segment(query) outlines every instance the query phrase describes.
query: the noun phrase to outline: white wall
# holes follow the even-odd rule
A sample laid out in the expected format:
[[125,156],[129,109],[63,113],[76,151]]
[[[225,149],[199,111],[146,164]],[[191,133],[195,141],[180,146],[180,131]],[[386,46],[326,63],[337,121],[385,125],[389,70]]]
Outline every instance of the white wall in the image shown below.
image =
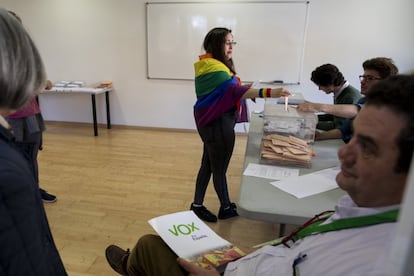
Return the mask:
[[[103,80],[112,80],[116,91],[110,95],[112,124],[122,125],[190,129],[195,129],[192,110],[195,99],[193,81],[146,80],[145,0],[0,0],[0,6],[14,11],[19,14],[38,46],[44,59],[49,77],[52,81],[68,80],[81,80],[91,83]],[[366,59],[378,56],[392,57],[402,72],[414,71],[414,38],[412,34],[414,1],[410,0],[311,0],[304,66],[303,79],[300,86],[291,87],[293,92],[302,92],[307,99],[315,101],[330,102],[332,98],[319,92],[309,79],[310,73],[317,66],[328,62],[338,65],[351,84],[359,88],[358,76],[362,73],[361,63]],[[90,99],[80,95],[60,97],[48,95],[41,98],[41,106],[46,120],[61,121],[91,122]],[[98,120],[104,123],[105,117],[103,99],[98,99]],[[165,2],[174,2],[170,0],[161,0]]]

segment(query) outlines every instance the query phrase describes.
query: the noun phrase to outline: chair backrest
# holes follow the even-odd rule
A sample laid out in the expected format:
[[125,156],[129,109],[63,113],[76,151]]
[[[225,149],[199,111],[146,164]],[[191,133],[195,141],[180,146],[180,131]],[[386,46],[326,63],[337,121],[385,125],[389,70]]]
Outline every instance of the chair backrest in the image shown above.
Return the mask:
[[387,275],[399,276],[414,275],[414,217],[412,214],[412,210],[414,210],[414,157],[411,164],[411,166],[408,181],[401,209],[399,221],[397,227],[397,233],[395,237],[388,261],[389,263],[386,267],[388,268]]

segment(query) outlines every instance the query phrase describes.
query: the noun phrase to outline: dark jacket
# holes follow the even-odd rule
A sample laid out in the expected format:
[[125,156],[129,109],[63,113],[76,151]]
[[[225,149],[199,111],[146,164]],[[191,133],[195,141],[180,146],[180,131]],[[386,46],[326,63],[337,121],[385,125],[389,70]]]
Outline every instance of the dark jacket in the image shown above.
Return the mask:
[[[354,118],[350,119],[346,119],[342,125],[342,126],[338,128],[341,131],[342,139],[345,143],[347,143],[352,139],[353,133],[352,123]],[[364,105],[365,101],[365,97],[364,97],[360,99],[356,105],[359,111]]]
[[0,125],[0,275],[21,276],[38,276],[54,276],[67,275],[54,242],[48,223],[43,204],[40,197],[39,190],[34,178],[30,160],[27,160],[32,156],[30,152],[32,148],[31,144],[26,145],[24,150],[14,142],[14,138],[10,132]]

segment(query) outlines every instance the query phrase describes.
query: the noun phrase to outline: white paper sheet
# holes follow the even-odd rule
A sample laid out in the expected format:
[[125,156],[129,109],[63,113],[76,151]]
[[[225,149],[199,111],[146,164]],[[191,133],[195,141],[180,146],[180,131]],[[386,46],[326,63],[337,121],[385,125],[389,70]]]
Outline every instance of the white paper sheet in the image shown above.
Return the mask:
[[286,178],[295,177],[299,176],[299,169],[291,169],[283,167],[274,166],[268,165],[262,165],[251,163],[249,163],[244,172],[244,175],[271,179],[275,180],[286,179]]
[[302,198],[337,188],[338,186],[335,179],[339,171],[339,167],[334,167],[332,168],[325,169],[313,173],[295,177],[288,178],[283,180],[271,182],[270,184],[298,198]]
[[195,255],[210,251],[216,248],[221,248],[230,244],[228,241],[222,238],[216,233],[206,224],[202,221],[191,211],[184,211],[161,216],[149,220],[148,222],[161,237],[178,256],[188,258]]

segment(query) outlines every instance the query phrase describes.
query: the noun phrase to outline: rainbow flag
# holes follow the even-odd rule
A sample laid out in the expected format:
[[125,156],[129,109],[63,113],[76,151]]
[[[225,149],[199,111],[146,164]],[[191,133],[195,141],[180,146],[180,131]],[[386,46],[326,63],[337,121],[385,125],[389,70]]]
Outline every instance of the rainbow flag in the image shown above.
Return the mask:
[[240,85],[240,81],[237,77],[232,75],[231,71],[221,62],[212,58],[204,58],[194,63],[195,73],[195,85],[197,100],[194,106],[194,115],[197,127],[203,127],[219,117],[224,113],[233,110],[239,109],[241,98],[250,87]]

